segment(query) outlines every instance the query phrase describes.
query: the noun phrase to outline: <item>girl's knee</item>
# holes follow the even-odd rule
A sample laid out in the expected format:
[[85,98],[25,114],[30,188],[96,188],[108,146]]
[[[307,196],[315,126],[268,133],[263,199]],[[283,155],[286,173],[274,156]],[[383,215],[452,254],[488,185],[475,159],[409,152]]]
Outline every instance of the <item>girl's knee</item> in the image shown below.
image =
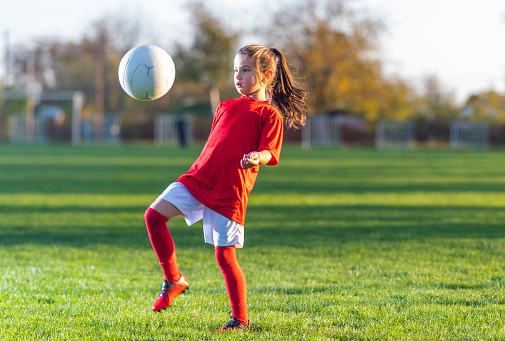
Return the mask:
[[236,257],[235,247],[231,246],[227,247],[226,247],[219,246],[215,247],[215,254],[217,263],[221,266],[225,266],[234,264],[238,263]]
[[160,213],[150,207],[145,211],[144,217],[147,225],[149,229],[150,228],[165,225],[168,220],[167,218]]

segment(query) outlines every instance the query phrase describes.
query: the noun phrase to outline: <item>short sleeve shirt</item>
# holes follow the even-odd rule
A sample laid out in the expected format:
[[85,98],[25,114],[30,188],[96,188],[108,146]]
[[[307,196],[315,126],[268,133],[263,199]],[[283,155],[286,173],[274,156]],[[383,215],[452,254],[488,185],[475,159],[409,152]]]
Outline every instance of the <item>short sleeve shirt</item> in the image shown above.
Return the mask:
[[248,169],[242,169],[240,162],[244,154],[254,151],[268,150],[273,155],[268,165],[278,165],[282,145],[283,133],[283,118],[279,111],[267,101],[260,101],[243,96],[241,98],[222,101],[217,108],[209,137],[200,155],[195,161],[187,173],[182,176],[178,180],[190,191],[193,196],[210,209],[240,224],[244,225],[248,196],[252,190],[259,170],[259,166]]

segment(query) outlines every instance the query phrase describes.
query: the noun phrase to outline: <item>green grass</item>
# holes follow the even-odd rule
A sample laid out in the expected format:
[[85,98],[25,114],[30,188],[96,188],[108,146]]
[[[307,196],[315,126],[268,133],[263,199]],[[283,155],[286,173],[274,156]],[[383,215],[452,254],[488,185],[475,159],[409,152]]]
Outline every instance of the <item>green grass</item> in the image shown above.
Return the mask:
[[249,311],[252,329],[218,336],[209,332],[227,321],[231,312],[222,276],[214,258],[213,247],[204,243],[200,223],[188,228],[181,217],[169,223],[177,248],[179,265],[191,282],[190,290],[176,299],[177,305],[161,313],[152,313],[149,307],[158,292],[163,275],[148,240],[143,219],[144,210],[167,185],[188,169],[200,148],[180,149],[145,146],[95,147],[0,145],[0,340],[400,340],[496,340],[505,338],[505,158],[501,152],[403,151],[345,150],[284,148],[280,166],[262,168],[248,207],[245,248],[236,252],[248,282]]

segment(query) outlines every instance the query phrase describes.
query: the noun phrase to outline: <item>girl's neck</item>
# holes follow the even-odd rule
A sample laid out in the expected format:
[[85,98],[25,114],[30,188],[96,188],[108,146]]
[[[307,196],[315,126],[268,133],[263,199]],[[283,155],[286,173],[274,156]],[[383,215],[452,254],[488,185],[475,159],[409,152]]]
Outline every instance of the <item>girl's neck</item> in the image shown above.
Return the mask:
[[264,101],[268,100],[266,98],[265,88],[263,87],[260,88],[260,89],[254,92],[247,95],[242,95],[245,97],[252,98],[259,101]]

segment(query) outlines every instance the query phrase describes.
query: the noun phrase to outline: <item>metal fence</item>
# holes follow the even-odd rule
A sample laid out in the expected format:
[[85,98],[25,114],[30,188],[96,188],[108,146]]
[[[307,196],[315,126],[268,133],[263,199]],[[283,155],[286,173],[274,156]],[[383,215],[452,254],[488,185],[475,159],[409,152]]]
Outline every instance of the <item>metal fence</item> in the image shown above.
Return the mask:
[[94,118],[88,118],[81,120],[81,141],[87,144],[96,143],[100,143],[115,144],[120,142],[121,125],[120,116],[119,114],[105,114],[103,119],[103,123],[99,121]]
[[[18,115],[12,115],[9,119],[9,130],[8,134],[10,143],[45,143],[50,141],[54,138],[51,133],[54,127],[54,119],[47,117],[34,117],[30,124],[27,124],[26,116]],[[81,120],[80,125],[81,129],[80,134],[82,143],[119,143],[120,139],[121,125],[119,114],[105,114],[103,124],[99,125],[95,119],[89,118]]]
[[194,118],[188,116],[168,114],[159,114],[154,119],[154,142],[159,145],[164,145],[169,144],[175,145],[177,144],[184,145],[192,144],[193,140],[192,128],[193,126]]
[[31,128],[27,123],[27,120],[25,116],[17,115],[13,115],[9,121],[9,143],[25,143],[29,142],[38,143],[45,143],[47,140],[47,127],[49,120],[44,117],[37,117],[32,120],[32,124]]
[[[348,145],[374,145],[378,149],[404,149],[433,142],[433,136],[426,140],[427,125],[423,122],[386,120],[378,121],[372,129],[355,117],[331,116],[309,116],[305,126],[298,130],[285,129],[284,143],[299,144],[306,148],[315,147],[340,147]],[[131,132],[142,129],[148,133],[142,135],[142,139],[150,139],[157,145],[178,145],[185,146],[206,141],[214,118],[210,116],[196,116],[177,114],[160,114],[152,119],[147,118],[140,124],[138,120],[123,127],[120,113],[106,113],[103,122],[98,122],[92,118],[81,119],[79,125],[80,143],[119,143],[123,137],[126,141],[132,137],[121,135],[125,127]],[[15,114],[10,116],[8,123],[8,139],[10,143],[43,143],[61,139],[58,133],[68,140],[73,142],[74,122],[65,121],[64,125],[59,128],[54,119],[46,117],[34,117],[32,122],[28,126],[24,114]],[[447,146],[454,149],[473,149],[488,150],[491,144],[491,125],[487,122],[453,121],[437,128],[435,146]]]
[[490,139],[489,132],[490,130],[489,123],[485,122],[456,121],[451,123],[450,130],[450,146],[454,149],[489,149]]
[[403,121],[383,120],[376,123],[375,140],[375,144],[378,149],[386,149],[391,148],[395,149],[400,148],[409,148],[414,146],[415,140],[414,129],[415,125],[413,121]]
[[341,129],[338,117],[334,116],[332,117],[321,116],[317,117],[308,117],[305,125],[302,129],[302,146],[305,148],[309,148],[313,146],[327,146],[338,147],[340,143],[340,131]]

